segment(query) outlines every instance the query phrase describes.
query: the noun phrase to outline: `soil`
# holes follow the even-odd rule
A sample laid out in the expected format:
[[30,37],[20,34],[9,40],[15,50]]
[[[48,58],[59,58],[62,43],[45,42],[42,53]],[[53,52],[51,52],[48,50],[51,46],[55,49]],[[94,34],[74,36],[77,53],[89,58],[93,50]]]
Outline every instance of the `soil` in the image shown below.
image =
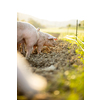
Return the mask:
[[[72,44],[66,41],[60,40],[55,41],[57,42],[57,45],[55,47],[51,47],[47,48],[48,47],[43,47],[42,52],[41,54],[37,54],[37,50],[36,48],[33,54],[32,53],[29,59],[27,59],[32,68],[33,73],[36,73],[45,77],[46,78],[48,83],[53,81],[57,81],[56,77],[54,76],[57,76],[58,73],[65,72],[66,70],[70,70],[74,69],[73,65],[79,65],[83,66],[83,65],[79,58],[78,59],[79,54],[77,54],[75,50],[79,47],[75,44],[72,45]],[[24,53],[23,55],[25,56]],[[68,86],[67,88],[69,88]],[[53,91],[52,89],[51,91]]]

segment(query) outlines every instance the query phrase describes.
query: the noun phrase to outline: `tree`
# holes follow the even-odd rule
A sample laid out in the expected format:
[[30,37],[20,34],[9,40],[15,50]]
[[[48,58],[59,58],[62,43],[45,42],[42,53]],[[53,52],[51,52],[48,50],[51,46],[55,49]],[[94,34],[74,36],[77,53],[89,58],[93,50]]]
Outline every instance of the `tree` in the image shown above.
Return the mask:
[[78,26],[80,27],[81,25],[79,22]]
[[71,27],[71,24],[68,24],[67,26],[68,28]]
[[79,23],[81,27],[84,27],[84,20]]

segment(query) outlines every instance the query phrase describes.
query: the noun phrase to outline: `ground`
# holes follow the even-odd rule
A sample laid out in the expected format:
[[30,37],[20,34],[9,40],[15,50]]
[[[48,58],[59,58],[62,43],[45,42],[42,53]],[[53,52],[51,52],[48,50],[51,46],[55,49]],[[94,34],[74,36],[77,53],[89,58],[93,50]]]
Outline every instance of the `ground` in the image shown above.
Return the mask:
[[[84,65],[82,61],[81,62],[80,58],[83,59],[85,58],[80,54],[77,53],[77,49],[80,48],[75,44],[70,43],[66,41],[61,40],[57,40],[57,45],[54,47],[49,47],[49,49],[46,47],[45,46],[42,50],[42,53],[38,55],[36,49],[33,54],[31,54],[30,58],[28,60],[29,63],[32,68],[33,73],[36,73],[43,76],[47,79],[48,85],[47,89],[45,91],[44,96],[43,94],[39,96],[39,95],[33,99],[31,100],[83,100],[84,98],[84,71],[83,69]],[[17,99],[20,100],[20,99],[21,98]]]

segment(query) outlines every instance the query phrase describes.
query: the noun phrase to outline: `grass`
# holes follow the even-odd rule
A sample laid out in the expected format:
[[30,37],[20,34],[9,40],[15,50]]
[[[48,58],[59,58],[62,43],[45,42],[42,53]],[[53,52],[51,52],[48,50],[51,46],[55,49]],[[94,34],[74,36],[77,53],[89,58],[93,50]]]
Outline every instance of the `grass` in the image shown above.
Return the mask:
[[[63,37],[67,35],[76,36],[76,31],[75,27],[72,27],[68,28],[44,28],[40,30],[43,32],[45,32],[51,34],[49,33],[53,33],[60,34],[60,36],[64,36]],[[78,28],[78,30],[77,37],[81,39],[80,40],[84,42],[84,29]]]
[[[48,32],[53,33],[51,32],[56,33],[68,33],[73,32],[71,33],[76,33],[76,28],[74,27],[66,28],[68,27],[64,28],[43,28],[40,30],[44,32]],[[84,29],[80,28],[78,28],[79,33],[82,32],[84,32]]]

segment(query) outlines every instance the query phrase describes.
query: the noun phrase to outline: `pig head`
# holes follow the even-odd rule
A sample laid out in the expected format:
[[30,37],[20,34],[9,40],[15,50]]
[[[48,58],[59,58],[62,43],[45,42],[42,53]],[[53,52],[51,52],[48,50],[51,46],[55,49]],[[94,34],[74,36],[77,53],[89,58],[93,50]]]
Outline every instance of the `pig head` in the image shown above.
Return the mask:
[[37,50],[38,54],[42,52],[41,51],[43,47],[44,46],[48,46],[46,47],[52,46],[53,48],[56,44],[55,40],[57,39],[57,38],[47,33],[44,33],[42,32],[38,29],[39,38],[36,45],[34,46],[37,46]]

